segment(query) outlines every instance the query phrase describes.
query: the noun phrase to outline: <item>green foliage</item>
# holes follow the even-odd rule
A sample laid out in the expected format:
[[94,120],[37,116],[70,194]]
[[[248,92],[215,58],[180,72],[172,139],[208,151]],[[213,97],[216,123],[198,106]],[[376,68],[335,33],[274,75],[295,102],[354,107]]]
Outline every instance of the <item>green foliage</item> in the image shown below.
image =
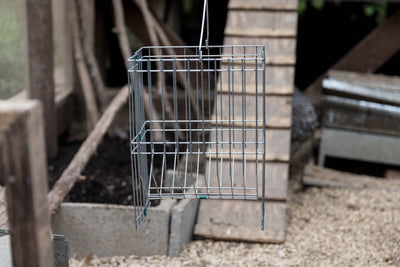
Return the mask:
[[194,7],[193,2],[193,0],[183,0],[183,10],[185,14],[191,14],[192,11]]
[[323,9],[325,2],[324,0],[311,0],[311,4],[315,9],[319,10],[319,11]]
[[364,4],[363,7],[364,15],[368,17],[372,17],[375,16],[376,22],[381,24],[386,17],[387,11],[387,2],[375,2],[377,3],[372,3]]
[[[320,11],[324,8],[325,2],[325,0],[299,0],[298,5],[298,11],[300,15],[304,14],[304,13],[307,9],[309,5],[314,9]],[[335,2],[336,4],[336,1]]]
[[8,0],[1,0],[0,3],[0,99],[6,99],[22,89],[24,85],[23,72],[24,60],[22,30],[21,19],[19,19],[18,8],[19,8],[18,1]]
[[305,13],[303,12],[305,12],[307,8],[307,4],[306,0],[299,0],[298,5],[298,13],[301,15]]
[[[373,2],[361,5],[360,6],[363,10],[365,17],[375,17],[377,24],[382,23],[386,17],[387,13],[387,6],[388,6],[387,2]],[[298,5],[298,11],[299,15],[303,15],[307,9],[307,8],[311,8],[319,11],[323,10],[325,4],[325,0],[299,0]],[[341,0],[334,0],[333,2],[336,6],[340,6],[342,2]],[[350,16],[356,21],[357,17],[355,13]]]

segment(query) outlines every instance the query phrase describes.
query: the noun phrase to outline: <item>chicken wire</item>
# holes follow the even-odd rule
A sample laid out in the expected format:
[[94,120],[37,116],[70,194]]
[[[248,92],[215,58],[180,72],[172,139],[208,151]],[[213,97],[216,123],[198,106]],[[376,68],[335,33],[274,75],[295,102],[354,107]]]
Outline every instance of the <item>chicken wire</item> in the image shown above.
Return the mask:
[[142,224],[152,200],[169,199],[231,199],[256,200],[262,197],[262,212],[264,203],[265,167],[265,51],[263,46],[249,46],[164,47],[142,47],[128,60],[130,135],[131,162],[136,222],[137,230]]

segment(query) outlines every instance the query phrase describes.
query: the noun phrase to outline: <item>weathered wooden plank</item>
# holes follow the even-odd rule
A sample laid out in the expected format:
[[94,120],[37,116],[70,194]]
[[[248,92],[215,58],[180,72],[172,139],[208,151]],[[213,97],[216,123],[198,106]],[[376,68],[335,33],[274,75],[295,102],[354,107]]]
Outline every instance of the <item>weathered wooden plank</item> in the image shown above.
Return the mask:
[[225,31],[225,35],[264,37],[274,37],[278,36],[283,37],[295,37],[297,33],[297,12],[287,12],[253,11],[230,11],[228,14]]
[[[207,166],[206,179],[210,181],[209,186],[214,187],[222,186],[230,188],[230,186],[247,188],[242,190],[235,189],[235,193],[241,193],[245,194],[254,193],[254,191],[248,189],[258,188],[257,195],[260,200],[262,196],[262,166],[261,159],[259,162],[251,161],[244,161],[233,157],[231,162],[212,159]],[[288,163],[274,162],[267,162],[265,165],[265,198],[269,200],[286,200],[287,196],[288,172]],[[216,189],[214,193],[219,193]],[[232,173],[232,178],[231,180],[230,173]]]
[[398,33],[398,28],[400,24],[400,11],[397,11],[382,24],[374,30],[360,42],[344,57],[340,61],[334,65],[334,69],[364,72],[372,72],[376,70],[380,67],[396,53],[400,50],[400,37]]
[[297,9],[297,0],[278,0],[280,1],[274,0],[230,0],[228,6],[229,9],[252,10],[291,10],[296,11]]
[[[336,69],[363,72],[374,72],[399,51],[400,47],[400,36],[398,33],[398,28],[400,24],[400,11],[397,11],[382,24],[370,33],[342,58],[329,69]],[[327,73],[324,73],[309,86],[306,90],[306,95],[310,97],[314,105],[319,105],[319,96],[322,89],[321,84],[323,79],[326,77]]]
[[270,64],[274,65],[278,64],[285,65],[294,65],[296,62],[296,38],[279,38],[257,37],[253,38],[249,37],[238,37],[226,36],[224,39],[224,45],[261,45],[265,46],[265,50],[266,64]]
[[[225,94],[225,93],[217,96],[217,101],[213,104],[215,105],[213,114],[211,118],[213,122],[220,123],[224,125],[228,125],[230,120],[233,125],[240,126],[245,125],[249,127],[253,127],[257,124],[261,127],[263,126],[262,120],[263,108],[263,96],[258,96],[257,98],[253,95],[243,97],[239,95]],[[265,101],[265,126],[273,128],[291,128],[292,96],[266,96]],[[255,120],[261,120],[258,124]],[[222,122],[221,120],[226,120]]]
[[54,158],[57,153],[57,142],[56,125],[54,95],[53,64],[53,48],[52,13],[51,0],[30,1],[23,0],[23,9],[25,22],[26,58],[26,81],[28,92],[28,97],[32,99],[39,99],[43,105],[46,139],[47,155]]
[[47,194],[47,175],[46,156],[42,110],[39,101],[13,102],[7,102],[0,103],[0,124],[5,137],[5,141],[8,158],[6,164],[8,167],[5,179],[9,221],[11,233],[11,238],[13,261],[13,266],[17,267],[22,266],[53,266],[53,251],[51,239],[50,220],[48,209]]
[[194,232],[195,236],[202,238],[209,238],[233,241],[244,241],[270,243],[282,243],[285,238],[285,226],[286,204],[278,202],[265,202],[265,228],[262,232],[260,228],[261,201],[209,200],[201,200],[200,203],[198,217]]
[[[248,71],[244,72],[238,71],[241,69],[241,65],[233,65],[231,70],[239,70],[237,71],[231,71],[228,75],[228,72],[221,72],[219,77],[220,81],[217,82],[217,91],[222,92],[232,92],[240,94],[246,93],[254,95],[258,90],[258,94],[262,94],[263,84],[263,71]],[[294,66],[266,66],[265,71],[265,93],[270,94],[289,95],[293,94],[294,86]],[[224,64],[222,67],[228,69]]]
[[80,10],[79,18],[82,23],[83,32],[84,32],[86,40],[90,49],[94,49],[95,41],[95,1],[93,0],[79,0],[77,3]]
[[330,70],[328,73],[328,77],[332,79],[349,83],[360,86],[374,88],[393,90],[400,92],[400,78],[397,76],[392,76],[376,74],[355,72],[338,70]]
[[[281,161],[286,162],[290,160],[290,156],[289,152],[290,148],[290,129],[266,129],[266,161]],[[248,144],[246,150],[247,154],[244,158],[243,153],[243,145],[236,143],[234,148],[232,144],[230,153],[234,153],[237,160],[243,160],[254,161],[258,158],[260,160],[262,159],[262,155],[257,155],[256,144],[252,145]],[[231,159],[232,157],[229,153],[229,146],[220,143],[211,145],[206,156],[215,159],[217,158],[216,152],[219,151],[218,159]],[[242,135],[240,130],[233,134],[233,132],[225,131],[227,129],[222,127],[223,137],[225,142],[231,141],[234,142],[242,142]],[[251,141],[256,142],[255,131],[246,131],[246,141],[249,142]],[[216,131],[211,131],[211,135],[210,140],[214,141],[215,135],[212,134]],[[261,153],[262,144],[258,144],[258,152]],[[261,130],[258,133],[259,139],[257,140],[261,141]],[[222,138],[219,138],[219,142],[221,142]]]
[[369,189],[391,191],[400,191],[400,180],[392,179],[391,180],[369,176],[363,175],[358,175],[354,174],[321,167],[313,165],[307,165],[304,172],[303,181],[304,184],[309,186],[328,187],[342,188],[363,189]]

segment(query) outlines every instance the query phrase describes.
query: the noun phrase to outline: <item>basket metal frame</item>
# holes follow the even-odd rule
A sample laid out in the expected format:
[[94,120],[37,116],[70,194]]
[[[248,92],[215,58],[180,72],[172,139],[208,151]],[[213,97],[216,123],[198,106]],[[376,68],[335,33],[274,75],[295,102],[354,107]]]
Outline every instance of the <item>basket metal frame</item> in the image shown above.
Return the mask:
[[[232,199],[253,200],[262,199],[262,207],[261,224],[263,229],[265,186],[265,155],[266,151],[265,116],[265,46],[249,45],[227,45],[223,46],[174,46],[142,47],[128,61],[130,141],[131,159],[136,225],[137,230],[142,224],[153,199]],[[247,166],[250,161],[256,163],[255,177],[247,177]],[[191,94],[196,94],[197,114],[192,113]],[[166,100],[172,106],[173,118],[166,118]],[[262,99],[260,103],[256,100],[255,107],[249,107],[246,98]],[[184,108],[179,104],[180,109],[184,109],[184,114],[178,108],[178,98],[184,96]],[[253,94],[249,96],[247,89],[248,83],[255,87]],[[184,75],[184,85],[178,86],[178,75]],[[162,140],[155,140],[157,132],[162,136]],[[238,108],[234,103],[241,105],[241,114],[237,113]],[[240,181],[234,181],[239,171],[241,176]],[[229,168],[229,174],[221,172],[225,168]],[[155,104],[156,95],[161,105]],[[250,109],[254,117],[248,117]],[[234,165],[241,164],[240,169]],[[155,105],[159,110],[153,110]],[[166,99],[171,96],[172,101]]]

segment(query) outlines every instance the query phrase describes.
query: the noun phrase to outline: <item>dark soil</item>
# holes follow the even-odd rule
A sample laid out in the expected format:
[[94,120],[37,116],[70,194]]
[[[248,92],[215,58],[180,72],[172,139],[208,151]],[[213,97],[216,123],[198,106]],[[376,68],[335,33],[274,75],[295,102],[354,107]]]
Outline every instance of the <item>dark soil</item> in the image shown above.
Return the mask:
[[[98,148],[97,152],[91,158],[82,174],[87,179],[77,182],[64,201],[73,202],[79,202],[102,203],[129,205],[133,205],[132,194],[132,187],[130,161],[129,148],[129,140],[125,140],[118,138],[113,138],[105,137],[103,141]],[[58,157],[49,163],[49,182],[50,188],[60,176],[69,163],[76,152],[79,148],[80,142],[60,142],[59,153]]]

